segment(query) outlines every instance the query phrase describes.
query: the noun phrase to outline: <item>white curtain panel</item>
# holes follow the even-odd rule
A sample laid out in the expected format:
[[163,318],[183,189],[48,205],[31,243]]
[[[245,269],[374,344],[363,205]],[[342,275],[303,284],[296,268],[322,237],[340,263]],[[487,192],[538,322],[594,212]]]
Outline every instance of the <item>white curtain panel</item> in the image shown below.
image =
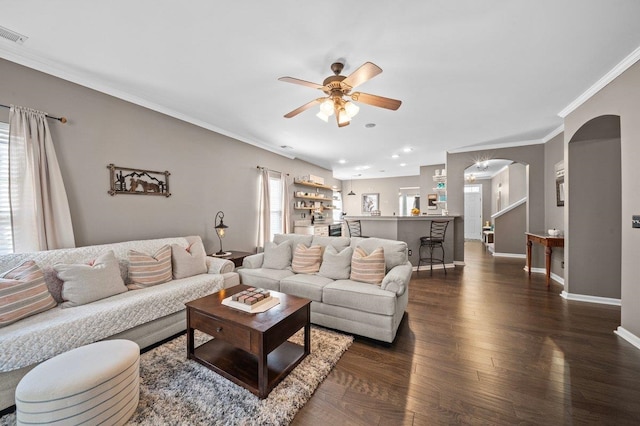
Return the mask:
[[257,244],[257,251],[262,253],[265,243],[269,241],[270,233],[270,202],[269,179],[269,172],[266,168],[262,168],[260,176],[259,213],[258,233]]
[[294,179],[290,175],[283,174],[284,178],[282,179],[283,189],[283,233],[293,233],[291,216],[292,212],[293,196],[292,192]]
[[45,113],[22,107],[10,106],[9,158],[10,196],[14,248],[14,253],[24,252],[75,247],[74,235],[68,201]]

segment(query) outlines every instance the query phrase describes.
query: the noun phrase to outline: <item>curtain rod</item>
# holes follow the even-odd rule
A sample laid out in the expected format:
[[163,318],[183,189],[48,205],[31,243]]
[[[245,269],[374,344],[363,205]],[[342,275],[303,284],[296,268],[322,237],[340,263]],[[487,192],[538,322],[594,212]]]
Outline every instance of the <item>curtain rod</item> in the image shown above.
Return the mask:
[[[58,117],[52,116],[47,113],[44,113],[46,117],[52,119],[57,120],[64,124],[65,123],[67,122],[67,118],[65,117]],[[9,108],[11,107],[3,104],[0,104],[0,107]]]
[[289,176],[289,173],[285,173],[271,169],[270,169],[266,167],[260,166],[258,164],[257,169],[264,170],[266,170],[272,172],[284,174],[284,175]]

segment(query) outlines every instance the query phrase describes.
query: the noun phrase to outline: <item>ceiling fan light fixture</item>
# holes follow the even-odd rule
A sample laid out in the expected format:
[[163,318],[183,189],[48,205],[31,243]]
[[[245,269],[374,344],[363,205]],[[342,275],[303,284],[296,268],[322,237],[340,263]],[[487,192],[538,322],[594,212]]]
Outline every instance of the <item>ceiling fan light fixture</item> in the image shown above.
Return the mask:
[[328,122],[329,116],[323,111],[321,110],[315,115],[319,118],[325,122]]
[[360,108],[355,104],[352,102],[347,101],[344,106],[346,112],[349,117],[352,118],[356,115],[358,114]]
[[341,127],[349,124],[351,120],[351,119],[344,108],[340,108],[340,109],[336,111],[338,120],[338,125]]
[[327,99],[323,101],[320,105],[320,110],[322,113],[328,117],[332,115],[334,111],[334,103],[331,99],[327,98]]

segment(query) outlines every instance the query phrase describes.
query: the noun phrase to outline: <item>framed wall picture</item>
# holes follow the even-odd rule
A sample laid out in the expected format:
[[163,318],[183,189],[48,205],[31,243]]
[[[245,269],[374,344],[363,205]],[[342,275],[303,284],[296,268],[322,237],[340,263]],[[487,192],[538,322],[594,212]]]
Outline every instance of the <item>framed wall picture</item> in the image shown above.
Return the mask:
[[164,172],[120,167],[110,163],[107,167],[110,172],[110,188],[107,192],[113,196],[117,194],[157,195],[167,197],[171,196],[169,189],[169,179],[170,173],[167,171]]
[[379,193],[369,193],[365,194],[362,194],[362,213],[370,213],[379,210]]
[[564,175],[563,175],[556,178],[556,194],[557,206],[564,206],[565,200],[565,188]]
[[428,194],[427,198],[428,200],[428,204],[427,209],[430,210],[436,210],[437,208],[437,203],[436,205],[437,198],[437,194]]

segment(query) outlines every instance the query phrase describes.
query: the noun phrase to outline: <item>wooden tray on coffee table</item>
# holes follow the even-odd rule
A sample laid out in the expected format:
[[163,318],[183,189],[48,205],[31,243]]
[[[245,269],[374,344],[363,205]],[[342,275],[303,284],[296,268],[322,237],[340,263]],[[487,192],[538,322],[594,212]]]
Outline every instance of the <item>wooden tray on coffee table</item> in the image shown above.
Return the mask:
[[[187,357],[200,363],[233,382],[244,387],[261,398],[265,398],[278,383],[310,353],[310,300],[274,291],[269,292],[280,300],[279,304],[265,312],[252,314],[221,305],[222,300],[237,292],[248,289],[247,285],[238,285],[187,303]],[[194,330],[199,330],[215,338],[200,346],[194,347]],[[304,346],[288,342],[288,338],[304,327]]]

